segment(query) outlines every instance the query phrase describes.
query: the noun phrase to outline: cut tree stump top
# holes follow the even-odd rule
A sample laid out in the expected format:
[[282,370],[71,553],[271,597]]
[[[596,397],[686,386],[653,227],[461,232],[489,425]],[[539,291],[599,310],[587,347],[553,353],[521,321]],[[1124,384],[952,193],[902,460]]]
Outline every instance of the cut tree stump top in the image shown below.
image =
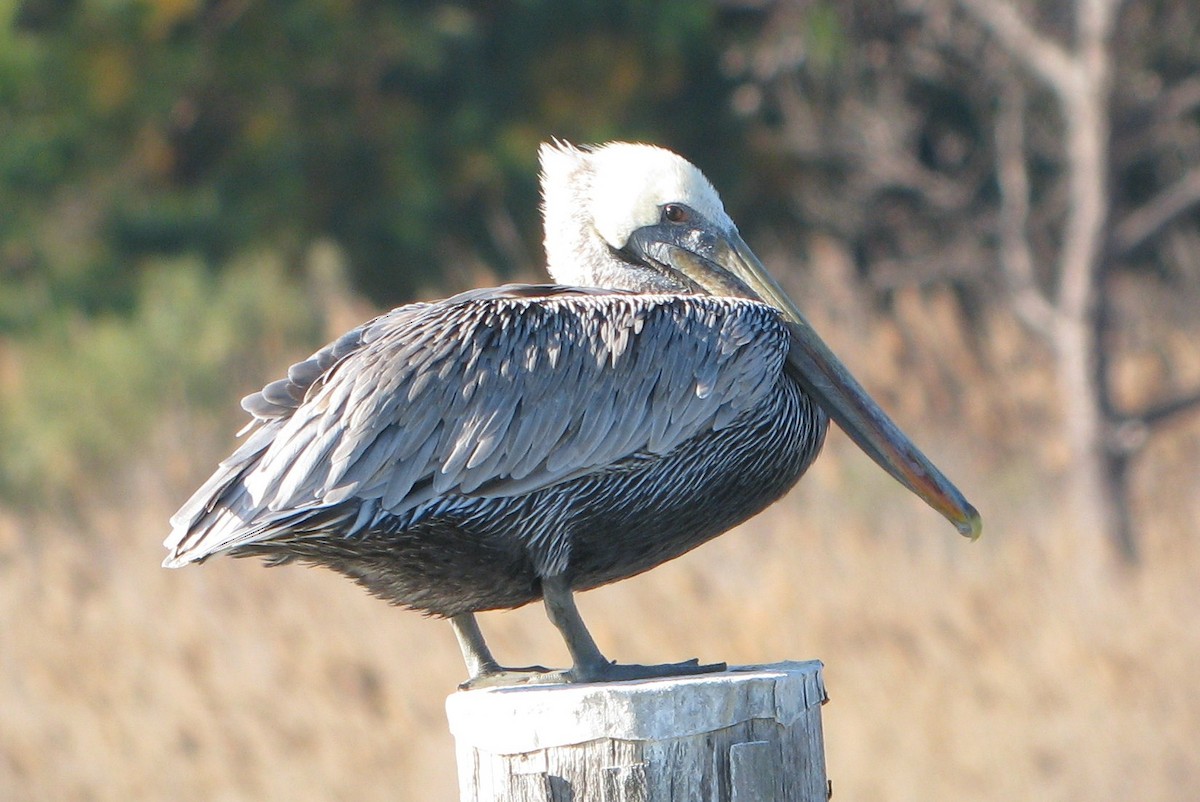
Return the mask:
[[458,692],[446,699],[450,728],[456,740],[463,802],[525,802],[531,800],[586,802],[658,802],[662,800],[825,800],[827,792],[819,706],[827,699],[819,661],[736,667],[721,673],[629,682],[492,688]]

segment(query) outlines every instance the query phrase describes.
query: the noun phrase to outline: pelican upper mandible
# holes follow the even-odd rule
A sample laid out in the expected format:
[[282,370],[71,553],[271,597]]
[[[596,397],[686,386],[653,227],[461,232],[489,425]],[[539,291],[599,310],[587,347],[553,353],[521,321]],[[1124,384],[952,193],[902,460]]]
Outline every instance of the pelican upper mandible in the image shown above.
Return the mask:
[[[712,186],[696,167],[669,150],[620,142],[586,149],[555,142],[540,149],[548,269],[557,285],[516,285],[470,291],[439,302],[405,305],[353,329],[247,399],[246,439],[172,519],[165,566],[178,567],[220,553],[263,556],[272,564],[297,560],[336,569],[392,603],[451,619],[473,684],[509,681],[592,681],[651,677],[720,669],[691,662],[647,666],[612,663],[603,656],[576,610],[573,593],[638,574],[693,549],[759,512],[788,491],[817,456],[831,418],[878,464],[973,539],[981,531],[979,514],[888,418],[829,350],[741,238]],[[503,669],[490,654],[474,617],[476,611],[518,607],[540,598],[566,643],[574,665],[562,671]]]

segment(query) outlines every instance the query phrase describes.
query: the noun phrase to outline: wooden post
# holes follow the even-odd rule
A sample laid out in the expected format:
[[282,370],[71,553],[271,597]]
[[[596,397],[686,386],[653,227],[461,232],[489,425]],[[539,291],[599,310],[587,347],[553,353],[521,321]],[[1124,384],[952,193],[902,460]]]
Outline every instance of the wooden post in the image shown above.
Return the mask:
[[722,673],[643,681],[581,685],[523,686],[457,692],[447,699],[447,713],[456,744],[462,802],[825,802],[828,796],[819,705],[827,700],[819,661],[737,667]]

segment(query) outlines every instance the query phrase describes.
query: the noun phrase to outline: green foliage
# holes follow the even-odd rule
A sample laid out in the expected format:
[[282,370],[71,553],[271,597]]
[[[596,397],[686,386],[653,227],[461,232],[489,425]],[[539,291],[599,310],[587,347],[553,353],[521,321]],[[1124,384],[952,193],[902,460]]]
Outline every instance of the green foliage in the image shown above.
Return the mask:
[[[584,142],[620,137],[658,141],[708,163],[731,164],[733,125],[718,64],[719,17],[715,5],[684,0],[512,0],[504,3],[284,0],[245,3],[184,0],[0,0],[0,481],[0,494],[12,502],[92,484],[173,416],[228,403],[229,387],[247,387],[313,336],[314,305],[299,291],[295,257],[316,240],[331,239],[346,256],[352,282],[380,303],[398,302],[437,282],[450,254],[473,254],[502,271],[528,267],[540,257],[535,148],[551,135]],[[244,253],[273,254],[247,262]]]
[[235,261],[228,269],[216,275],[195,258],[160,260],[148,266],[140,277],[133,314],[89,317],[68,310],[40,321],[36,335],[6,347],[5,380],[0,387],[0,494],[11,503],[33,503],[42,498],[70,499],[78,489],[104,483],[114,465],[141,449],[164,421],[183,428],[198,413],[211,417],[231,411],[230,394],[259,382],[286,357],[318,343],[320,314],[310,297],[289,278],[276,258],[262,256]]
[[[0,290],[13,298],[36,286],[44,309],[59,306],[72,292],[64,273],[106,271],[118,280],[107,301],[128,305],[136,278],[111,267],[148,254],[198,253],[217,266],[231,253],[265,245],[291,249],[321,237],[332,237],[346,251],[357,285],[380,301],[395,301],[438,279],[446,252],[473,251],[501,269],[521,266],[521,254],[497,241],[495,221],[511,220],[524,239],[524,253],[537,254],[536,144],[552,135],[588,142],[618,137],[651,139],[682,149],[698,159],[718,152],[729,162],[732,124],[718,67],[718,17],[713,5],[685,0],[596,3],[579,0],[526,0],[506,3],[328,2],[193,3],[176,0],[25,0],[0,36],[0,66],[0,206],[20,212],[0,221]],[[27,326],[28,319],[0,306],[0,330]]]

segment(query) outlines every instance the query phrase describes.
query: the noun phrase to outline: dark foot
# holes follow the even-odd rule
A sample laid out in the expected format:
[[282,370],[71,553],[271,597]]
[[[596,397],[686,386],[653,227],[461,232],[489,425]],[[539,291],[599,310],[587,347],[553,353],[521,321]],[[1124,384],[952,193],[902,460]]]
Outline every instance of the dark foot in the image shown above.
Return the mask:
[[679,663],[652,665],[624,664],[605,662],[587,666],[578,666],[570,670],[570,681],[579,683],[636,680],[694,675],[726,671],[726,663],[707,664],[701,665],[697,658]]
[[498,666],[490,667],[457,686],[460,690],[467,690],[531,684],[554,684],[568,681],[560,677],[567,671],[550,669],[540,666],[533,666],[514,668]]
[[700,664],[697,658],[678,663],[653,665],[625,664],[607,662],[593,666],[568,669],[549,669],[539,666],[517,668],[497,667],[475,676],[458,686],[460,690],[528,685],[576,684],[639,680],[716,673],[727,670],[726,663]]

